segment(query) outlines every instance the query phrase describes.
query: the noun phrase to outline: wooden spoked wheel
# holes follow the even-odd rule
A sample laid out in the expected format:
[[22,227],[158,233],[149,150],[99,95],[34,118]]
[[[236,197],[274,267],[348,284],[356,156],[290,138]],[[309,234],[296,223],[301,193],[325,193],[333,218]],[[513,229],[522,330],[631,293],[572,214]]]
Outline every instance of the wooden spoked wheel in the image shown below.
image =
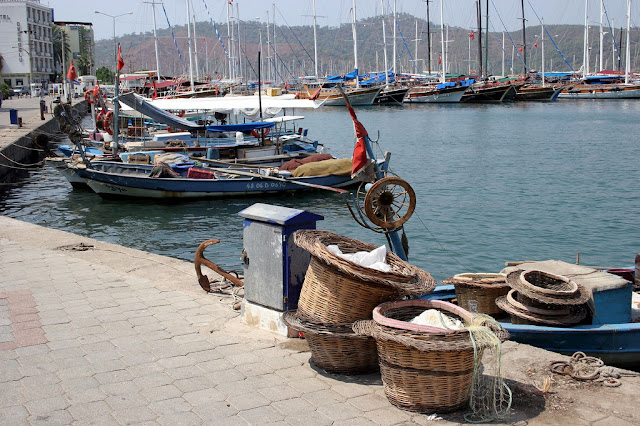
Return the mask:
[[374,224],[383,228],[397,228],[404,224],[412,215],[415,209],[416,203],[416,198],[415,193],[411,186],[404,180],[398,177],[391,176],[376,181],[367,192],[364,201],[365,213],[368,219]]

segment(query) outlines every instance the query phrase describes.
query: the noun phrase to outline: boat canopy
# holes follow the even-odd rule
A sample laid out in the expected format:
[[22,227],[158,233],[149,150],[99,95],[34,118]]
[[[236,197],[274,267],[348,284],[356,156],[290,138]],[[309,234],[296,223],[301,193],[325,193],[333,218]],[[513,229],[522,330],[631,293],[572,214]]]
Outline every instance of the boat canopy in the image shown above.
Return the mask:
[[348,81],[356,79],[358,75],[358,70],[356,69],[352,72],[347,74],[337,75],[328,76],[326,80],[328,82],[334,83],[339,82]]
[[[159,99],[147,101],[156,107],[165,110],[188,110],[211,111],[229,113],[235,110],[258,110],[260,105],[258,96],[226,96],[222,97],[190,98],[164,99]],[[289,94],[278,96],[262,96],[262,107],[263,111],[270,109],[278,109],[278,111],[284,108],[306,108],[315,109],[321,106],[323,102],[318,102],[307,99],[295,99],[295,94]]]
[[206,130],[213,132],[249,132],[253,130],[265,129],[274,127],[275,123],[271,122],[252,122],[250,123],[237,124],[227,125],[212,125],[206,126]]
[[205,127],[194,123],[179,117],[169,112],[152,105],[144,98],[132,92],[119,96],[118,99],[121,104],[124,104],[127,108],[122,107],[123,111],[128,109],[137,111],[149,117],[157,122],[165,124],[174,128],[189,131],[193,131],[204,130]]

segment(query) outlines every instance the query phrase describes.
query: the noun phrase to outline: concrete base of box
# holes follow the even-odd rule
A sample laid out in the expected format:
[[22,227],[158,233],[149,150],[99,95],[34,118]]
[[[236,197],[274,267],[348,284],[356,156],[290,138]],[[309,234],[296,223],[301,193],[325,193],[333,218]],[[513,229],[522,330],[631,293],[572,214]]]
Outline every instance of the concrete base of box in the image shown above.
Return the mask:
[[241,311],[243,322],[248,325],[253,326],[276,333],[282,336],[291,337],[297,337],[298,335],[297,331],[287,326],[282,319],[283,315],[283,312],[267,308],[244,300],[242,306],[242,311]]

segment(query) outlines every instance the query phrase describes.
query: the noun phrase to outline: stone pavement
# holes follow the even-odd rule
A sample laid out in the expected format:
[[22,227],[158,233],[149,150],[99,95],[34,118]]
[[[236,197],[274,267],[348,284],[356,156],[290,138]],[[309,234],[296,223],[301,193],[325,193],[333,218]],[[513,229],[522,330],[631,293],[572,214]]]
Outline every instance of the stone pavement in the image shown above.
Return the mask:
[[[354,377],[327,374],[309,364],[310,353],[303,340],[287,339],[242,324],[229,296],[205,294],[198,285],[192,264],[21,222],[0,216],[0,425],[43,424],[163,424],[193,424],[431,424],[427,416],[400,411],[387,403],[378,374]],[[538,424],[568,423],[575,424],[638,424],[640,416],[632,411],[640,388],[639,381],[630,377],[626,388],[615,388],[606,398],[591,391],[575,396],[576,405],[559,412],[546,410],[543,396],[515,392],[520,402],[511,421]],[[545,363],[543,351],[521,345],[509,344],[504,365],[518,370],[516,380],[527,381],[524,371]],[[438,423],[463,421],[459,414]],[[92,246],[83,252],[80,243]],[[589,407],[580,404],[588,398]]]

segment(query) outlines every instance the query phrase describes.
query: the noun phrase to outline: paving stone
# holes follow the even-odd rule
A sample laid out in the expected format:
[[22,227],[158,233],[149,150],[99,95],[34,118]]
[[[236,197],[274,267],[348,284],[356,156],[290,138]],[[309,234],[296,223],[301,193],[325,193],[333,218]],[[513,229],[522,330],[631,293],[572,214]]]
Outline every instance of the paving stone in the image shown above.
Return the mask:
[[150,402],[149,407],[150,409],[159,415],[171,414],[176,413],[181,413],[191,411],[193,407],[184,399],[180,397],[159,401]]
[[69,402],[72,405],[80,403],[85,403],[99,401],[104,400],[108,397],[103,391],[98,388],[88,389],[78,390],[67,392],[63,395]]
[[36,386],[25,387],[21,390],[24,397],[27,401],[33,401],[45,398],[60,396],[64,394],[63,388],[58,384],[54,384],[50,385]]
[[288,380],[299,380],[301,379],[315,377],[316,373],[311,369],[306,366],[302,366],[298,366],[276,370],[275,374],[276,374]]
[[162,386],[170,384],[174,381],[170,376],[163,372],[157,372],[159,373],[154,373],[141,377],[134,378],[134,382],[139,386],[144,389],[155,387]]
[[286,416],[285,420],[288,424],[293,425],[298,425],[303,424],[312,426],[313,425],[329,425],[334,424],[332,420],[322,414],[318,412],[312,411],[314,412],[303,412],[291,414]]
[[350,419],[354,419],[362,417],[364,413],[360,410],[349,404],[345,402],[336,402],[336,403],[324,405],[318,405],[317,411],[333,421],[338,421]]
[[148,406],[149,402],[147,398],[143,394],[136,392],[132,393],[128,393],[106,397],[105,402],[115,410],[122,410],[129,409],[135,407],[144,407]]
[[286,416],[295,415],[301,412],[310,412],[315,411],[315,407],[311,403],[299,397],[298,398],[294,398],[275,402],[270,404],[284,414]]
[[290,356],[281,356],[279,357],[268,358],[264,359],[265,363],[276,370],[291,368],[296,367],[302,365],[299,361],[295,359]]
[[341,395],[334,391],[329,389],[324,389],[314,392],[304,393],[302,396],[303,398],[315,406],[318,407],[325,405],[335,405],[343,401],[344,399]]
[[365,418],[354,418],[356,419],[351,419],[335,421],[333,424],[335,426],[372,426],[376,425],[376,424]]
[[261,424],[271,424],[280,421],[284,420],[284,415],[280,412],[274,408],[270,406],[264,406],[256,408],[241,411],[237,414],[250,424],[254,425]]
[[134,393],[139,392],[142,388],[130,380],[126,382],[122,382],[112,383],[100,386],[99,389],[106,394],[112,396],[124,394],[129,393]]
[[236,384],[236,383],[244,381],[246,377],[240,371],[232,369],[227,369],[219,371],[211,372],[206,372],[206,377],[214,383],[222,385],[228,385],[232,383]]
[[26,400],[22,394],[22,384],[18,381],[10,381],[8,382],[0,383],[0,407],[9,407],[17,405],[22,405]]
[[64,380],[60,382],[60,386],[67,392],[77,391],[97,388],[101,383],[93,377],[88,378],[86,377],[82,377],[80,378],[76,378]]
[[51,412],[45,414],[30,416],[28,420],[31,425],[64,425],[71,424],[73,419],[70,413],[66,410],[59,410]]
[[289,380],[288,382],[290,386],[296,389],[302,393],[308,393],[315,392],[319,390],[324,390],[329,388],[331,386],[329,384],[316,377],[312,377],[299,380]]
[[361,385],[353,383],[338,383],[331,385],[331,389],[344,397],[348,399],[357,397],[369,394],[374,391],[366,386]]
[[282,385],[280,386],[276,386],[265,388],[259,389],[258,392],[266,398],[273,402],[278,401],[290,399],[300,397],[301,395],[299,391],[287,385]]
[[65,380],[83,377],[86,378],[91,377],[96,373],[91,365],[85,365],[81,366],[72,368],[63,368],[59,369],[56,373],[61,380]]
[[121,410],[117,410],[110,414],[121,424],[137,424],[142,422],[155,420],[157,416],[154,412],[147,407],[135,407]]
[[205,389],[196,391],[184,393],[182,397],[187,401],[194,407],[199,406],[206,404],[223,401],[226,399],[226,395],[225,395],[216,389]]
[[26,403],[25,405],[27,409],[32,416],[39,416],[46,415],[53,411],[60,410],[64,410],[69,407],[69,402],[62,396],[55,396],[53,397],[42,397],[38,398]]
[[95,374],[94,378],[99,384],[103,385],[122,382],[128,382],[133,380],[134,378],[129,371],[125,370],[117,370],[113,371]]
[[231,369],[233,368],[233,364],[231,364],[228,360],[224,358],[216,359],[209,361],[204,361],[197,364],[198,368],[205,372],[216,372]]
[[168,369],[167,368],[166,373],[174,379],[179,380],[197,377],[201,377],[204,371],[194,366],[187,366],[183,367]]
[[272,402],[258,393],[247,393],[238,395],[238,394],[229,396],[227,400],[232,406],[241,411],[266,406]]
[[182,425],[186,426],[191,425],[201,425],[202,421],[199,416],[191,412],[182,412],[180,413],[175,413],[163,415],[157,418],[156,421],[161,425],[169,426],[178,425]]
[[365,412],[374,410],[379,408],[388,407],[390,406],[390,403],[382,396],[375,394],[369,394],[349,399],[348,402],[357,408]]
[[160,401],[177,397],[181,396],[183,393],[182,391],[172,384],[144,389],[142,392],[150,401]]
[[16,405],[8,407],[0,408],[0,424],[7,425],[17,425],[28,424],[27,419],[30,414],[24,406],[20,405]]
[[636,423],[632,423],[628,421],[622,419],[618,417],[613,416],[609,416],[605,418],[591,423],[594,426],[631,426],[634,424],[638,424]]
[[190,392],[199,390],[206,389],[214,388],[216,385],[206,377],[202,376],[197,377],[191,377],[183,379],[176,380],[173,384],[179,389],[183,392]]

